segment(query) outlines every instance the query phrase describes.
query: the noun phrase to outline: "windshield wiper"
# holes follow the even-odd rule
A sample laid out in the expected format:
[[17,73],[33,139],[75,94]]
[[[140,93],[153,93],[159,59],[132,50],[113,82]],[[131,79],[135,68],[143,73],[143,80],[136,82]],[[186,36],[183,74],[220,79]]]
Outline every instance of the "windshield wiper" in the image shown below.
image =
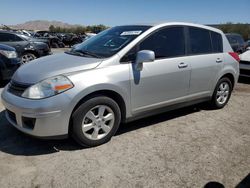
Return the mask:
[[100,56],[94,53],[88,51],[84,51],[80,50],[82,51],[77,50],[73,52],[78,52],[82,54],[83,54],[97,58],[102,58],[102,56]]
[[85,56],[86,55],[80,52],[74,51],[65,51],[65,53],[73,55],[81,56]]

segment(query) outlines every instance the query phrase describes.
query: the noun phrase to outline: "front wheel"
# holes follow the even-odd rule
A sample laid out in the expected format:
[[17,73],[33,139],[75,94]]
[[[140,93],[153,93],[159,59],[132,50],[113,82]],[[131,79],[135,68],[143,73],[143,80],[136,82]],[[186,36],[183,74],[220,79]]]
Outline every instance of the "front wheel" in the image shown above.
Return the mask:
[[215,88],[212,98],[211,103],[213,108],[218,109],[220,109],[224,107],[228,102],[228,101],[230,98],[232,90],[232,84],[229,78],[224,77],[219,80]]
[[118,105],[115,101],[110,98],[103,96],[99,96],[88,100],[78,107],[78,109],[73,113],[72,118],[73,122],[72,133],[73,138],[81,145],[91,147],[100,145],[109,141],[116,132],[119,126],[121,119],[121,114],[120,109]]
[[27,52],[25,53],[21,56],[21,60],[22,64],[28,63],[28,62],[33,60],[37,58],[33,53]]

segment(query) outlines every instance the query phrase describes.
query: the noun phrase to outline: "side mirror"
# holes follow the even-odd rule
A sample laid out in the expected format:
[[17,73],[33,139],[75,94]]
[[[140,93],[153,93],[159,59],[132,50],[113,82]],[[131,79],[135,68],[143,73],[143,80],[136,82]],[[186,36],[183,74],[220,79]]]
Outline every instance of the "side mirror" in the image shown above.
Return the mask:
[[136,69],[141,71],[143,67],[143,63],[148,62],[153,62],[155,59],[155,53],[153,51],[147,50],[144,50],[137,52],[135,64],[135,67]]

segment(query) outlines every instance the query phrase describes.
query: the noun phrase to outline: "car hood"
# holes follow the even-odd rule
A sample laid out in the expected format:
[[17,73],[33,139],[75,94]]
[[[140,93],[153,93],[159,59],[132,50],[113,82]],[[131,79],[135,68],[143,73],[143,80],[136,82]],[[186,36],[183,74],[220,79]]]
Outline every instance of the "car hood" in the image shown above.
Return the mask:
[[243,61],[249,61],[250,63],[250,50],[247,51],[239,55],[240,56],[240,60]]
[[47,78],[62,74],[71,73],[77,71],[92,69],[96,67],[100,64],[102,60],[95,58],[82,57],[68,54],[64,53],[59,53],[61,54],[52,55],[37,59],[30,62],[26,64],[21,66],[15,73],[12,78],[14,81],[23,83],[32,84],[36,83]]

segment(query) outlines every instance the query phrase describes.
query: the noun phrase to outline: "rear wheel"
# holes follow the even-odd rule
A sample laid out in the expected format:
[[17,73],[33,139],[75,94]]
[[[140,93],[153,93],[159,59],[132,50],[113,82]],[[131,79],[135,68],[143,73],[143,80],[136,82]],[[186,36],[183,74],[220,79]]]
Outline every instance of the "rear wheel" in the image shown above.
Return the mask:
[[225,77],[219,80],[214,91],[213,96],[211,102],[213,108],[219,109],[224,107],[228,102],[228,101],[230,98],[232,90],[232,84],[229,78]]
[[77,110],[73,113],[72,118],[73,122],[72,133],[73,138],[81,145],[91,147],[100,145],[109,141],[116,132],[119,126],[121,119],[121,114],[120,109],[118,105],[115,101],[110,98],[103,96],[99,96],[88,100],[86,102],[79,106]]
[[25,52],[21,57],[22,64],[24,64],[37,58],[34,54],[29,52]]

